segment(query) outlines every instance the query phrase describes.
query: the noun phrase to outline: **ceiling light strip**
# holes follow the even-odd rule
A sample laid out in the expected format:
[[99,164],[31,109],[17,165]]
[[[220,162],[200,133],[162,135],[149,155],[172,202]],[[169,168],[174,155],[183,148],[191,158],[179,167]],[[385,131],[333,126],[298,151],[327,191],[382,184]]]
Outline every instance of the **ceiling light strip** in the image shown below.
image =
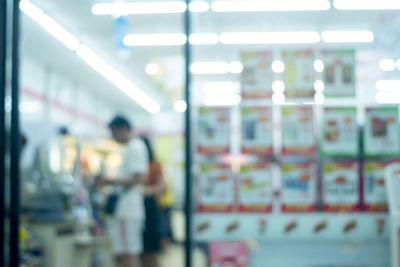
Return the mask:
[[27,0],[21,0],[19,9],[35,21],[41,26],[50,34],[62,43],[69,49],[73,51],[89,65],[117,87],[147,111],[154,114],[160,111],[160,105],[114,68],[108,64],[88,47],[80,43],[78,39],[50,17],[37,7]]
[[279,0],[261,1],[247,0],[245,1],[214,1],[211,6],[211,9],[216,12],[254,12],[277,11],[317,11],[328,10],[332,7],[328,0],[302,0],[304,1],[296,0]]
[[335,0],[333,3],[335,8],[341,10],[399,10],[400,8],[400,1],[398,0],[345,0]]
[[182,1],[171,1],[169,2],[136,2],[126,3],[122,2],[108,3],[99,3],[94,5],[91,10],[93,15],[114,15],[121,16],[119,15],[140,14],[166,14],[183,13],[186,11],[187,7],[186,3]]

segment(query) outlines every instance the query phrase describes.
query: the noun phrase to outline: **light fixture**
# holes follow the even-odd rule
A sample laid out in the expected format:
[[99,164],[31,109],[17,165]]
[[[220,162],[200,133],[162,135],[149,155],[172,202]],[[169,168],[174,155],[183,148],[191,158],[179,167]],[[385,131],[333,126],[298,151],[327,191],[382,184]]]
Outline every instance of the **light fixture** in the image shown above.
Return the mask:
[[314,88],[316,92],[321,93],[324,91],[325,87],[325,85],[323,81],[322,80],[318,80],[314,82]]
[[187,108],[187,103],[183,100],[179,100],[174,103],[173,107],[176,112],[181,113],[185,112]]
[[400,93],[400,80],[378,80],[375,85],[376,86],[376,90],[381,93]]
[[50,17],[28,0],[22,0],[19,6],[22,12],[23,12],[35,21],[50,34],[58,40],[62,42],[65,46],[71,50],[75,50],[77,55],[85,61],[90,66],[111,82],[118,88],[130,97],[146,110],[151,113],[157,113],[160,109],[160,105],[146,94],[129,80],[115,69],[109,65],[102,59],[86,46],[81,44],[78,39]]
[[239,94],[232,94],[220,95],[208,94],[203,97],[203,104],[207,106],[232,106],[237,105],[241,102],[241,98]]
[[376,100],[378,103],[385,104],[400,104],[400,93],[393,93],[387,94],[389,93],[384,93],[378,92],[376,95]]
[[42,110],[42,105],[40,102],[34,101],[21,101],[19,105],[19,110],[21,113],[30,114],[36,114],[41,112]]
[[206,82],[202,89],[203,93],[209,95],[216,95],[220,96],[223,95],[236,94],[240,92],[240,83],[238,82],[224,81],[217,81],[213,82]]
[[390,59],[382,59],[381,61],[380,59],[379,65],[382,71],[394,71],[396,68],[396,62],[394,60]]
[[182,13],[186,11],[187,7],[185,1],[169,1],[167,2],[130,2],[122,3],[124,2],[106,3],[98,3],[93,6],[91,10],[93,15],[114,15],[116,16],[134,14],[165,14]]
[[318,59],[314,61],[314,70],[317,72],[323,72],[324,70],[324,64],[322,60]]
[[242,73],[243,69],[243,64],[239,61],[234,61],[229,64],[229,70],[231,73],[238,74]]
[[45,30],[69,49],[73,51],[77,49],[80,43],[78,39],[72,34],[37,7],[27,0],[21,0],[19,6],[19,7],[23,13],[24,13],[39,24]]
[[285,103],[285,95],[282,93],[274,93],[272,96],[272,102],[275,104],[281,104]]
[[213,45],[218,43],[219,41],[219,36],[215,33],[192,33],[189,38],[189,42],[194,45]]
[[374,36],[373,32],[366,30],[358,30],[356,31],[326,31],[322,32],[321,36],[323,41],[327,43],[369,43],[374,41]]
[[160,69],[160,68],[159,64],[153,62],[148,64],[147,64],[145,68],[145,72],[150,76],[153,76],[159,73]]
[[191,1],[189,5],[189,9],[190,11],[195,13],[198,12],[206,12],[208,11],[210,7],[208,2],[206,1],[201,1],[197,0],[195,1]]
[[272,84],[272,89],[274,93],[282,94],[285,90],[285,85],[283,81],[281,81],[277,80],[279,81],[274,81]]
[[126,35],[123,39],[123,43],[127,46],[180,46],[185,44],[187,40],[186,35],[181,33],[171,33],[169,34],[130,34]]
[[318,32],[310,31],[300,31],[298,32],[226,32],[220,34],[220,42],[224,44],[289,44],[316,43],[320,42],[320,36]]
[[213,1],[211,7],[213,11],[218,12],[252,12],[275,11],[295,11],[318,10],[329,10],[331,6],[330,2],[327,0],[305,0],[301,1],[297,0],[277,0],[261,1],[247,0],[245,1]]
[[323,104],[325,101],[325,97],[323,93],[319,92],[317,92],[316,94],[315,92],[314,99],[315,103],[318,104]]
[[114,68],[107,63],[100,57],[94,52],[85,45],[81,45],[76,51],[77,55],[96,71],[112,83],[132,99],[149,112],[153,114],[160,112],[160,105],[151,98],[135,85],[128,79]]
[[191,64],[190,69],[193,74],[225,74],[229,72],[229,63],[221,61],[220,62],[216,61],[217,62],[195,62]]
[[400,9],[400,1],[396,0],[335,0],[334,3],[335,8],[341,10],[396,10]]
[[285,67],[284,62],[279,60],[275,60],[274,62],[273,60],[271,67],[273,72],[278,73],[283,73],[285,69]]

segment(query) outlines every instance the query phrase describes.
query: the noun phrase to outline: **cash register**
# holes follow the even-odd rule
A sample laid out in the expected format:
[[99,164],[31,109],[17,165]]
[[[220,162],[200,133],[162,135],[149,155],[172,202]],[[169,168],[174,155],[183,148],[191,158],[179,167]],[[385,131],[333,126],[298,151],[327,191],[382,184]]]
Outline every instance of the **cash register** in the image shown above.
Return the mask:
[[392,267],[400,267],[400,163],[396,163],[388,166],[385,171],[386,186],[388,195],[389,209],[390,213],[391,229],[390,237],[391,241],[391,249]]

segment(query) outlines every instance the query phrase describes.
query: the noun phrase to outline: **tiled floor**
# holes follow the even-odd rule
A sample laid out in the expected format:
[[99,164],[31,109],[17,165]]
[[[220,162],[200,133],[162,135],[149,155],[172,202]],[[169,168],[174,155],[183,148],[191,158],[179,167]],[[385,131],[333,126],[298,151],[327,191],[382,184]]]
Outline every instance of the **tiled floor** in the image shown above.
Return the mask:
[[[162,267],[184,267],[184,251],[183,246],[174,245],[170,245],[165,253],[164,253],[160,256],[161,266]],[[205,254],[199,249],[194,249],[193,258],[193,267],[207,267],[207,260]]]

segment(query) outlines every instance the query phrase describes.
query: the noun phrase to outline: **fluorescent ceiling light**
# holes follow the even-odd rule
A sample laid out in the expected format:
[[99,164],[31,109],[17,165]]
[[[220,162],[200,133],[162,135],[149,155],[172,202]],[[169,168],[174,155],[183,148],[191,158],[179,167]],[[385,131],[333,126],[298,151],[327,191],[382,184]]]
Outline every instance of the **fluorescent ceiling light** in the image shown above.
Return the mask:
[[274,93],[272,96],[272,102],[275,104],[283,104],[285,101],[285,95],[282,93]]
[[40,113],[42,110],[42,105],[40,102],[34,101],[22,101],[19,105],[19,110],[21,113],[32,114]]
[[37,7],[27,0],[22,0],[19,6],[22,12],[23,12],[28,16],[39,24],[44,29],[55,38],[63,44],[69,49],[73,51],[77,49],[80,43],[78,39],[50,17]]
[[400,80],[378,80],[375,85],[378,92],[385,93],[400,93]]
[[320,36],[318,32],[310,31],[305,31],[303,32],[228,32],[220,34],[220,39],[221,43],[226,44],[284,44],[307,43],[316,43],[320,42]]
[[219,41],[219,37],[217,34],[213,33],[194,33],[190,35],[189,40],[190,43],[196,45],[213,45],[218,43]]
[[315,92],[314,99],[315,103],[318,104],[323,104],[325,101],[325,97],[323,93],[319,92],[317,92],[316,94]]
[[185,34],[177,33],[173,33],[171,34],[130,34],[126,35],[123,39],[123,43],[127,46],[178,46],[186,44],[187,39]]
[[229,69],[231,73],[239,74],[242,73],[243,69],[243,64],[239,61],[234,61],[229,64]]
[[71,50],[76,50],[77,55],[85,61],[90,66],[102,75],[135,101],[146,110],[151,113],[157,113],[160,109],[160,105],[151,98],[129,80],[115,69],[108,64],[85,45],[80,45],[79,40],[37,7],[27,0],[22,0],[20,3],[20,9],[40,25],[54,37],[63,43],[65,46]]
[[147,64],[145,68],[145,72],[150,76],[153,76],[159,73],[160,69],[160,68],[159,64],[155,63],[150,63],[148,64]]
[[216,82],[207,82],[203,87],[203,93],[207,94],[208,95],[219,95],[217,96],[239,93],[240,91],[240,83],[238,82],[222,81],[218,81]]
[[193,74],[225,74],[229,72],[229,63],[225,62],[195,62],[191,64],[190,69]]
[[318,59],[314,61],[314,70],[317,72],[323,72],[324,70],[324,64],[322,60]]
[[274,81],[272,84],[272,89],[274,93],[282,94],[285,90],[285,85],[283,81],[281,81],[277,80],[279,81]]
[[391,94],[383,93],[379,93],[379,91],[376,95],[376,100],[378,103],[387,104],[399,104],[400,102],[400,93]]
[[185,2],[181,1],[170,1],[168,2],[130,2],[125,3],[121,2],[109,3],[99,3],[94,5],[91,10],[93,15],[117,15],[115,16],[134,14],[159,14],[178,13],[182,13],[186,11],[187,7]]
[[390,59],[382,59],[381,61],[380,59],[379,65],[382,71],[394,71],[396,68],[396,62],[394,60]]
[[324,91],[325,87],[325,85],[323,81],[321,80],[317,80],[316,82],[315,80],[314,87],[315,91],[319,93],[322,93]]
[[275,11],[295,11],[318,10],[329,10],[331,6],[330,2],[327,0],[277,0],[261,1],[247,0],[245,1],[213,1],[211,7],[213,11],[218,12],[252,12]]
[[373,32],[366,30],[361,30],[359,31],[326,31],[322,32],[321,37],[322,35],[322,40],[327,43],[362,43],[367,42],[365,43],[373,42],[374,40],[374,36]]
[[206,12],[208,11],[210,7],[208,2],[206,1],[191,1],[189,5],[189,10],[192,12]]
[[400,1],[398,0],[335,0],[334,3],[335,8],[341,10],[393,10],[400,9]]
[[273,72],[278,73],[283,73],[285,69],[285,67],[284,62],[279,60],[275,60],[274,62],[273,60],[271,67]]
[[187,108],[187,103],[183,100],[179,100],[174,103],[173,107],[176,112],[181,113],[185,112]]
[[112,83],[132,99],[149,112],[153,114],[160,112],[160,105],[151,98],[124,76],[114,68],[107,63],[94,52],[90,49],[84,45],[81,45],[76,52],[79,57],[83,59],[86,63]]
[[241,98],[239,94],[235,94],[217,95],[210,94],[204,96],[203,101],[204,105],[209,106],[232,106],[237,105],[241,102]]

